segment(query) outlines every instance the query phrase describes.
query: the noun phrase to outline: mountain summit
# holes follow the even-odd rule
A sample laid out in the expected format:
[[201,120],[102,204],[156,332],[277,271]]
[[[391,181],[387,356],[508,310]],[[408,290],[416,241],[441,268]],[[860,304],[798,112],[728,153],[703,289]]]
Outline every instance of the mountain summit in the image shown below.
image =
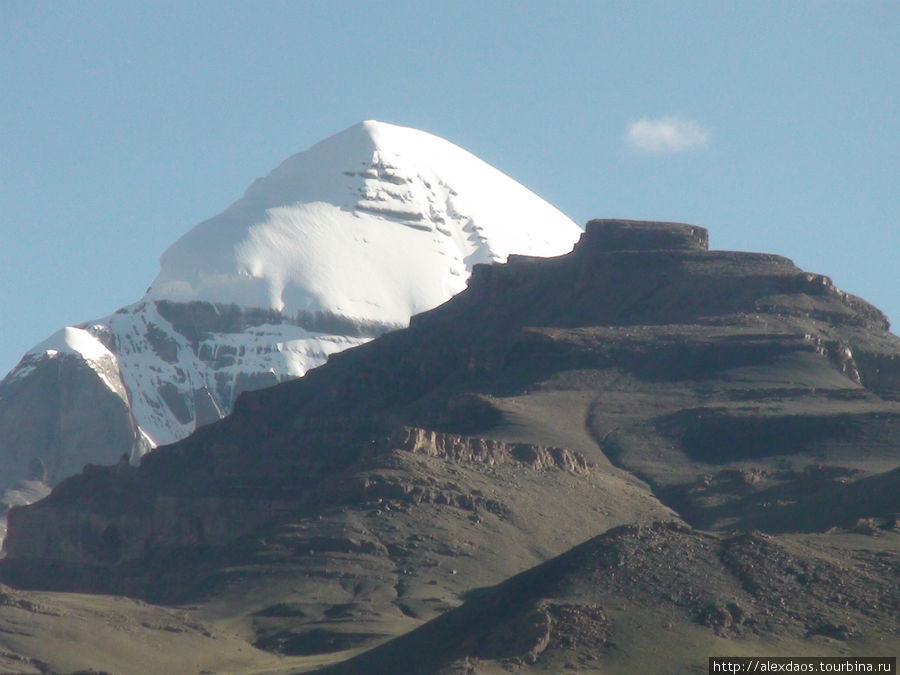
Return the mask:
[[250,186],[245,195],[220,214],[194,227],[162,254],[160,272],[142,299],[102,319],[64,328],[28,352],[0,384],[0,490],[22,481],[55,483],[91,462],[112,462],[126,452],[133,461],[156,446],[171,443],[229,412],[238,394],[302,375],[332,354],[407,324],[410,316],[440,304],[464,288],[473,264],[506,260],[509,253],[548,256],[570,251],[581,231],[571,220],[516,182],[459,147],[425,132],[366,120],[290,158]]
[[478,158],[445,140],[420,131],[368,120],[352,127],[292,157],[249,188],[243,197],[221,214],[196,226],[168,249],[161,258],[161,271],[146,296],[155,300],[204,301],[270,309],[289,315],[325,312],[357,321],[373,322],[392,327],[405,325],[411,315],[430,309],[463,289],[473,263],[504,262],[509,254],[556,255],[570,251],[581,230],[550,205]]

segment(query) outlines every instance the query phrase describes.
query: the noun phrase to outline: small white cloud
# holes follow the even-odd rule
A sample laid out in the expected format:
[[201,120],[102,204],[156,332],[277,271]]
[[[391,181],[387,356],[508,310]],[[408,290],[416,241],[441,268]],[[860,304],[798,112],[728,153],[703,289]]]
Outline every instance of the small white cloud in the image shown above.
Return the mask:
[[646,152],[661,154],[675,153],[697,148],[704,148],[708,146],[710,133],[697,123],[689,120],[684,120],[674,116],[665,116],[657,119],[643,118],[628,125],[625,137],[626,142],[633,147]]

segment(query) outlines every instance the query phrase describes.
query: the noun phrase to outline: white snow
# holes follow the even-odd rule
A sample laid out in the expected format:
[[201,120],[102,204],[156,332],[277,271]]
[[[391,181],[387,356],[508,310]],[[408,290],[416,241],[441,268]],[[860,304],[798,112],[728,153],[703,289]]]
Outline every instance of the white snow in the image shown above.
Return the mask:
[[[120,376],[118,362],[115,354],[111,351],[91,331],[79,327],[69,326],[58,331],[28,352],[18,368],[11,373],[11,378],[20,379],[34,368],[35,361],[44,358],[56,358],[62,355],[76,355],[95,371],[103,383],[127,403],[127,393]],[[98,333],[104,329],[103,325],[95,323],[89,327]]]
[[[106,323],[117,337],[119,365],[125,384],[131,393],[131,412],[149,449],[176,441],[192,433],[197,427],[194,417],[196,393],[205,388],[214,396],[218,405],[227,412],[233,402],[238,379],[241,374],[272,373],[275,381],[302,376],[307,370],[323,363],[328,355],[365,342],[363,338],[313,333],[293,324],[249,326],[237,333],[212,333],[195,347],[158,312],[155,302],[142,301],[106,318]],[[177,360],[171,363],[160,357],[146,339],[147,330],[152,324],[177,344]],[[191,413],[190,421],[180,422],[174,414],[159,388],[164,385],[171,386]],[[227,350],[235,354],[232,365],[216,365],[218,353]]]
[[466,151],[429,133],[369,120],[352,127],[291,158],[249,188],[243,198],[219,215],[196,226],[162,255],[160,273],[149,290],[148,298],[182,301],[200,300],[274,309],[288,314],[326,309],[342,316],[404,326],[411,315],[438,305],[462,289],[474,263],[504,261],[510,253],[549,256],[569,252],[582,231],[571,220],[519,184]]
[[29,351],[30,354],[45,354],[52,357],[61,353],[66,354],[77,354],[88,360],[98,360],[104,358],[115,358],[114,354],[108,349],[93,335],[86,330],[81,328],[69,326],[62,329]]
[[5,491],[1,501],[8,508],[14,506],[27,505],[44,498],[51,492],[51,488],[41,481],[37,480],[24,480],[19,482],[16,486]]

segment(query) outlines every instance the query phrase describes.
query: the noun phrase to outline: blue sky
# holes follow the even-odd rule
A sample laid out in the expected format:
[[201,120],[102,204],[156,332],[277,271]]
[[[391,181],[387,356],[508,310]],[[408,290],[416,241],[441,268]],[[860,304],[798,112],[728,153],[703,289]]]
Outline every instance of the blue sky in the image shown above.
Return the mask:
[[323,2],[127,2],[0,0],[0,372],[10,370],[26,350],[62,326],[100,317],[139,299],[158,271],[158,255],[181,234],[238,198],[249,184],[288,156],[365,118],[428,130],[464,147],[531,188],[580,223],[597,216],[687,221],[710,228],[712,247],[780,253],[874,303],[900,325],[900,3],[827,0],[756,2],[445,1]]

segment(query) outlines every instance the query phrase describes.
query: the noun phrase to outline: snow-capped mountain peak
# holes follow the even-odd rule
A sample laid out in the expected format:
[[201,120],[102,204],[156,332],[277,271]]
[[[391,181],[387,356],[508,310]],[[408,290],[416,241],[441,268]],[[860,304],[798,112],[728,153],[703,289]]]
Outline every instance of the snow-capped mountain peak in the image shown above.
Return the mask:
[[[65,328],[31,350],[0,385],[0,489],[33,474],[37,462],[53,484],[89,462],[110,462],[129,452],[133,461],[157,445],[171,443],[229,412],[238,393],[300,376],[335,353],[407,324],[410,316],[436,306],[464,288],[474,263],[504,261],[509,254],[556,255],[569,251],[582,232],[571,220],[516,182],[464,150],[429,133],[369,120],[351,127],[290,158],[248,188],[242,197],[220,214],[194,227],[161,255],[161,271],[141,300],[100,320]],[[22,426],[23,416],[36,422]]]
[[456,145],[424,132],[370,120],[356,125],[286,160],[267,176],[254,182],[243,197],[221,214],[197,226],[162,254],[161,271],[147,297],[179,301],[201,300],[272,309],[290,315],[325,311],[362,321],[401,325],[413,314],[435,306],[462,289],[473,263],[503,261],[511,253],[554,255],[568,251],[581,231],[567,217],[514,181]]

